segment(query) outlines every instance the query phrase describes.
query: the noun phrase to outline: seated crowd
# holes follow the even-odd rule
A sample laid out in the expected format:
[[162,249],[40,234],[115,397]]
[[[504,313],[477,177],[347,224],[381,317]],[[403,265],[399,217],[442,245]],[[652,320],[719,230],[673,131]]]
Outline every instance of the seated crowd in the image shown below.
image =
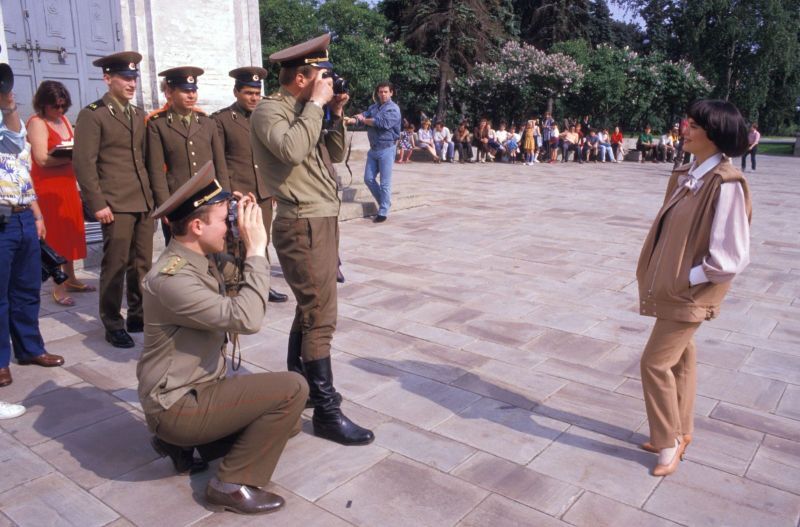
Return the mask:
[[[592,126],[588,116],[578,122],[572,119],[565,119],[562,128],[547,112],[542,119],[534,118],[519,126],[501,120],[496,130],[489,119],[483,117],[473,129],[465,118],[453,132],[439,119],[431,126],[431,119],[423,118],[418,130],[411,122],[405,120],[398,145],[397,163],[409,163],[414,150],[426,150],[436,164],[442,161],[455,163],[457,153],[459,163],[474,163],[497,162],[520,163],[531,166],[537,163],[549,163],[566,162],[570,159],[578,163],[593,162],[621,162],[626,154],[623,134],[619,126],[613,128]],[[640,161],[683,163],[682,138],[679,125],[675,124],[662,135],[655,134],[649,124],[639,136],[636,143],[636,150],[641,152]]]

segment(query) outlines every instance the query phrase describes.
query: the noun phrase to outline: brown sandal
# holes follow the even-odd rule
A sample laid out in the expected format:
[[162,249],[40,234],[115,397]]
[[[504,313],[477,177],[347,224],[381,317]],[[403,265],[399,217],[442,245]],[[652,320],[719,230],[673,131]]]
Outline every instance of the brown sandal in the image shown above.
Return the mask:
[[65,286],[67,287],[67,291],[72,292],[93,292],[97,289],[93,286],[88,284],[71,282],[67,281],[69,282],[65,282]]
[[69,307],[75,306],[75,302],[73,298],[69,296],[64,296],[59,298],[53,290],[52,294],[53,300],[59,305]]

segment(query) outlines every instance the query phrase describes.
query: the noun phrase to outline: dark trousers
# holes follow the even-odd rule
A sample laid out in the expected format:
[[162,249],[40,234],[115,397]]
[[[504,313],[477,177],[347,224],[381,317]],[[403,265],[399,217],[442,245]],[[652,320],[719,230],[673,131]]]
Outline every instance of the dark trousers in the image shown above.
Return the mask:
[[206,449],[212,448],[213,442],[217,441],[223,444],[222,450],[227,450],[218,470],[218,478],[224,482],[262,487],[269,483],[280,456],[304,408],[308,395],[308,387],[304,377],[292,372],[241,375],[198,385],[166,411],[146,416],[148,423],[157,436],[170,443],[186,447],[204,444]]
[[40,247],[33,215],[30,209],[22,212],[8,214],[5,225],[0,225],[0,368],[9,367],[12,345],[14,353],[18,360],[43,354],[45,350],[38,322],[40,301],[41,273]]
[[462,162],[467,161],[472,159],[472,147],[470,141],[465,141],[461,142],[455,142],[456,147],[459,157],[459,161]]
[[749,153],[751,161],[751,168],[754,172],[756,169],[756,161],[757,145],[743,155],[741,159],[741,169],[744,171],[746,167],[746,159]]
[[336,283],[339,233],[337,217],[305,218],[277,218],[273,221],[273,242],[286,280],[298,302],[291,332],[302,332],[301,358],[306,362],[322,359],[330,356],[331,343],[337,320],[337,294]]
[[110,331],[124,329],[125,325],[120,312],[122,302],[123,290],[127,291],[128,319],[138,321],[143,320],[142,308],[141,281],[149,270],[152,262],[152,247],[154,231],[154,225],[147,212],[129,213],[114,212],[114,222],[102,225],[103,245],[103,257],[101,263],[99,289],[100,317],[106,329]]

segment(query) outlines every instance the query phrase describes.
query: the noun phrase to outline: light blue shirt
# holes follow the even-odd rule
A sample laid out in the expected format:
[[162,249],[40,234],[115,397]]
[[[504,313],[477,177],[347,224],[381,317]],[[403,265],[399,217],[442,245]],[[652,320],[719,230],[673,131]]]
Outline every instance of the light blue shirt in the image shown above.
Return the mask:
[[20,122],[21,127],[19,132],[14,132],[8,129],[4,121],[0,120],[0,153],[11,154],[20,154],[25,148],[26,129],[24,123]]
[[365,118],[372,118],[374,122],[373,126],[368,126],[367,130],[370,147],[375,150],[381,150],[395,145],[400,136],[401,128],[401,115],[400,110],[397,104],[390,100],[383,105],[376,103],[370,106],[363,114]]

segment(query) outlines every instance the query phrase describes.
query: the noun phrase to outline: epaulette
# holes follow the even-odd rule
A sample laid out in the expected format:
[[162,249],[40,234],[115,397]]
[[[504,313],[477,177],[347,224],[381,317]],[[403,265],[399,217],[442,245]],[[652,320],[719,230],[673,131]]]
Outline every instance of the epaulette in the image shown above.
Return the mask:
[[276,92],[274,93],[264,97],[264,99],[269,100],[283,100],[283,96],[280,92]]
[[98,100],[94,102],[93,102],[86,106],[86,108],[91,110],[93,111],[97,110],[97,109],[105,106],[105,102],[101,99]]
[[225,108],[218,110],[210,114],[210,117],[214,117],[221,114],[227,110],[229,108]]
[[162,274],[171,275],[175,275],[180,269],[186,265],[186,260],[180,256],[174,255],[167,259],[165,265],[158,271]]
[[193,111],[196,115],[204,117],[207,117],[207,115],[204,111],[197,109],[193,109]]

